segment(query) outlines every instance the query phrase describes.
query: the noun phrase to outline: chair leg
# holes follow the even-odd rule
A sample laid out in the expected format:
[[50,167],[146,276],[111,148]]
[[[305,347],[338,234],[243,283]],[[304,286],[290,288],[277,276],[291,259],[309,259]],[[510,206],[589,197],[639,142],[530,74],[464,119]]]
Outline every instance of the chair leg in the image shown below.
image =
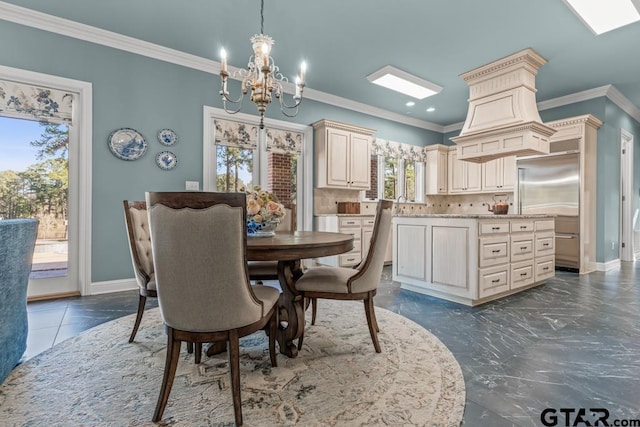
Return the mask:
[[381,350],[377,336],[375,315],[373,301],[373,297],[370,292],[367,297],[364,301],[365,311],[366,316],[370,333],[376,353],[381,353]]
[[181,342],[173,338],[173,328],[167,328],[167,334],[168,338],[166,358],[163,379],[155,411],[153,417],[153,421],[157,422],[161,420],[167,403],[175,376],[176,371],[179,358],[180,348]]
[[130,343],[134,341],[136,333],[137,333],[143,315],[146,302],[146,296],[142,295],[139,296],[139,301],[136,318],[132,332],[130,336],[129,341]]
[[[240,382],[239,351],[239,339],[237,330],[231,330],[229,333],[229,360],[232,389],[232,393],[234,409],[235,422],[237,426],[241,426],[243,424],[242,417]],[[271,340],[271,336],[275,337],[275,333],[268,338]]]
[[277,313],[278,311],[276,306],[269,322],[269,347],[270,359],[272,367],[277,367],[276,350],[275,346],[277,331],[278,320],[277,319]]
[[372,302],[372,309],[371,311],[373,323],[374,323],[377,334],[378,332],[379,334],[380,330],[375,313],[373,301],[373,297],[371,298]]
[[315,322],[317,313],[317,298],[311,298],[312,310],[312,319],[311,324],[315,326]]
[[304,336],[304,330],[298,339],[297,347],[300,352],[301,349],[303,344]]
[[189,341],[188,343],[187,341],[187,352],[190,354],[192,354],[194,350],[193,344],[194,343]]
[[199,364],[201,363],[202,349],[202,344],[201,342],[197,342],[196,344],[195,342],[195,364]]

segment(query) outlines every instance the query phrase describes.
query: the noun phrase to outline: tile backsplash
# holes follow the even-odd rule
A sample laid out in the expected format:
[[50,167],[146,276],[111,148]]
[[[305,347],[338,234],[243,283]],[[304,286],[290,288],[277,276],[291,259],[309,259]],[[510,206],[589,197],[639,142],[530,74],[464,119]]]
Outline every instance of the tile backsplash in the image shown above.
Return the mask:
[[[488,213],[488,206],[494,203],[492,193],[484,194],[456,195],[448,195],[426,196],[426,203],[401,203],[400,208],[403,212],[411,214],[481,214]],[[350,190],[320,189],[316,188],[314,192],[314,199],[315,215],[337,213],[337,202],[351,202],[360,200],[360,191]],[[363,201],[361,205],[360,214],[375,214],[376,201]],[[513,204],[513,193],[507,193],[510,206],[509,213],[516,213]]]

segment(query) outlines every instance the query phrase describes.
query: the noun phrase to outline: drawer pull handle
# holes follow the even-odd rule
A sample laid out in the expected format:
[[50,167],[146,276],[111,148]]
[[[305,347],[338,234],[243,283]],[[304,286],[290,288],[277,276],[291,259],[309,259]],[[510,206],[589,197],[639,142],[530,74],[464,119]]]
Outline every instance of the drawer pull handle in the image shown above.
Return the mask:
[[499,230],[502,228],[500,227],[492,227],[492,230]]
[[544,266],[543,271],[545,271],[549,270],[549,267],[545,267]]
[[543,246],[547,247],[551,244],[548,243],[543,243]]
[[500,253],[501,250],[499,249],[495,250],[492,250],[492,253]]
[[520,276],[526,276],[529,274],[525,272],[526,273],[520,273]]
[[348,258],[347,261],[355,261],[355,258]]
[[526,250],[527,248],[527,246],[523,246],[519,248],[522,250]]
[[499,283],[500,281],[500,279],[496,279],[492,280],[492,283]]
[[522,225],[521,224],[520,229],[525,229],[528,227],[526,225]]

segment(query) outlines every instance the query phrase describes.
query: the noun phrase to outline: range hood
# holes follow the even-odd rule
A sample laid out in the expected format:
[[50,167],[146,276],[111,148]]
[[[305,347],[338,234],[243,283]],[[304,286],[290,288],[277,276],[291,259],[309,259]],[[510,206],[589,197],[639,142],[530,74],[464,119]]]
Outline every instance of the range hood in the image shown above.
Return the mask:
[[545,59],[532,49],[528,48],[460,75],[468,84],[470,93],[467,117],[460,135],[451,139],[457,146],[457,159],[480,163],[506,156],[523,155],[549,154],[549,137],[557,131],[543,124],[537,109],[535,94],[535,77],[539,68],[546,63]]

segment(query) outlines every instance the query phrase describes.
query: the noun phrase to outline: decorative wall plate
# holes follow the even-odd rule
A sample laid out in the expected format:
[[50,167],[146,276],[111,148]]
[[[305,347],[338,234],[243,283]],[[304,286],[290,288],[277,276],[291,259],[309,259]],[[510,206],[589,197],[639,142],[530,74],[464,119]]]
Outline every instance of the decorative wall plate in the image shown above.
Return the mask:
[[169,151],[162,151],[156,155],[156,162],[159,167],[164,170],[170,170],[174,169],[177,165],[178,161],[176,156],[173,152]]
[[141,158],[145,153],[148,145],[144,137],[137,131],[131,128],[122,128],[114,131],[109,135],[108,144],[111,151],[116,157],[123,160],[132,161]]
[[177,141],[178,139],[177,135],[173,130],[169,129],[163,129],[158,132],[157,137],[160,143],[166,146],[170,146],[174,145]]

